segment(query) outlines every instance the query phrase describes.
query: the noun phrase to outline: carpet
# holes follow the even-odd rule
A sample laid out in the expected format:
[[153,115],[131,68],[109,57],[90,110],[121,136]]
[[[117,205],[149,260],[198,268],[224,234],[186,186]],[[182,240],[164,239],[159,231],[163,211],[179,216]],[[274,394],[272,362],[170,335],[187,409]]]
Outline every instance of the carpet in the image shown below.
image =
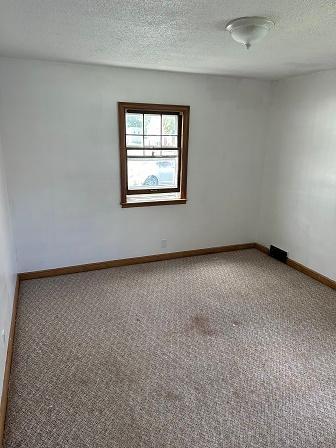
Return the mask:
[[336,448],[336,292],[255,250],[236,252],[187,258],[22,282],[20,295],[5,435],[6,448],[233,448]]

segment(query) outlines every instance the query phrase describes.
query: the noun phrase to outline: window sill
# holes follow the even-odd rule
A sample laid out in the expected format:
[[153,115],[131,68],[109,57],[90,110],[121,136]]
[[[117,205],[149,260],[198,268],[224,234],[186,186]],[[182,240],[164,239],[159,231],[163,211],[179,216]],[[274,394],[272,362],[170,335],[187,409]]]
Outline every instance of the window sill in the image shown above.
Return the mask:
[[158,193],[146,194],[126,195],[126,201],[121,203],[122,208],[139,207],[155,206],[162,205],[170,205],[185,204],[187,199],[181,198],[181,194],[179,191],[174,193]]
[[185,199],[176,199],[164,200],[160,200],[154,199],[156,200],[148,201],[143,201],[131,202],[121,203],[121,207],[123,208],[140,207],[154,206],[167,205],[171,205],[186,204],[187,200]]

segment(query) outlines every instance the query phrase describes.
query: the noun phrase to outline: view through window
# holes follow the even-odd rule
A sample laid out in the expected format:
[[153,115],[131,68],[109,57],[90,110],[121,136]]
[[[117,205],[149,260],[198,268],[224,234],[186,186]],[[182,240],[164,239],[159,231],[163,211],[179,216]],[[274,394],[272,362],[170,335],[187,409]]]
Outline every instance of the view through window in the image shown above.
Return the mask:
[[132,113],[126,113],[126,137],[127,159],[128,189],[133,190],[141,189],[145,191],[149,187],[155,187],[159,189],[178,189],[179,155],[178,139],[179,129],[179,114],[173,114],[169,115],[146,113]]

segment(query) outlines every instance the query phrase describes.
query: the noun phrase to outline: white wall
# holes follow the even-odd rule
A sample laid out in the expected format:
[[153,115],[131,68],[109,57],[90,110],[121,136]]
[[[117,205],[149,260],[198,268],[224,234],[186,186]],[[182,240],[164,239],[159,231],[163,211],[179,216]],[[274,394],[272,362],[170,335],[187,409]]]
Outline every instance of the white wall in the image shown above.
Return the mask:
[[336,280],[336,71],[330,71],[278,81],[274,86],[271,115],[272,119],[270,128],[268,148],[266,152],[262,202],[259,230],[259,241],[267,245],[273,243],[288,251],[291,258],[331,278]]
[[[119,258],[159,253],[161,239],[168,239],[167,251],[173,251],[255,241],[264,136],[268,114],[270,87],[269,82],[209,76],[8,59],[0,59],[0,116],[7,166],[19,271],[26,271]],[[191,105],[188,189],[189,202],[184,205],[124,209],[120,208],[118,144],[116,101],[148,102]]]
[[[16,279],[15,254],[13,246],[7,189],[1,143],[0,140],[0,397],[1,399],[3,381],[9,334]],[[5,332],[5,342],[1,337],[3,329]]]

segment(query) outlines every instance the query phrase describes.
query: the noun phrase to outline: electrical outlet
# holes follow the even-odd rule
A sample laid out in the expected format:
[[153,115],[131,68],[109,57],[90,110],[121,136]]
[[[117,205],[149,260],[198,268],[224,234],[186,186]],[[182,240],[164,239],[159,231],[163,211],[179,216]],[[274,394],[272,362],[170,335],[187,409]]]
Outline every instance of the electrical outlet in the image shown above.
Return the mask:
[[161,248],[167,248],[167,239],[162,239],[161,242]]

